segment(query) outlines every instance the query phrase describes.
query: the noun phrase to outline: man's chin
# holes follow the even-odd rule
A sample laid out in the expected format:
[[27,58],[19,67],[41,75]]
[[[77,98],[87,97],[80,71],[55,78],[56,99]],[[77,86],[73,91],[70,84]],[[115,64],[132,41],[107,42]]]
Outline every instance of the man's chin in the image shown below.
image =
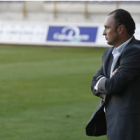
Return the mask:
[[112,43],[108,41],[107,44],[112,45],[114,45]]

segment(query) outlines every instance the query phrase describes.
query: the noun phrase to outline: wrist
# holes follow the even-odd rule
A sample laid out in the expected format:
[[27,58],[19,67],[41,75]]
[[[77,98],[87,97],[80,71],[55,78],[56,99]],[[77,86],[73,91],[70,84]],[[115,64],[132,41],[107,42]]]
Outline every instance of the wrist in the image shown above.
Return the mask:
[[103,75],[99,75],[96,79],[96,81],[97,81],[103,77]]

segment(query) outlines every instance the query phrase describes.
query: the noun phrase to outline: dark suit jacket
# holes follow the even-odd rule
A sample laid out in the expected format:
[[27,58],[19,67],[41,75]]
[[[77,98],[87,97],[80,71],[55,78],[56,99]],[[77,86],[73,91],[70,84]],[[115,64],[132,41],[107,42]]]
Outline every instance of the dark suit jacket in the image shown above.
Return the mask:
[[[140,140],[140,41],[139,41],[134,38],[132,38],[132,39],[124,49],[118,60],[116,65],[114,69],[118,67],[118,70],[116,74],[111,78],[110,77],[110,69],[112,62],[112,53],[113,47],[107,49],[104,54],[103,57],[103,62],[101,67],[98,72],[94,76],[92,81],[91,88],[95,95],[101,97],[102,93],[106,95],[105,104],[105,108],[106,112],[105,112],[107,127],[107,134],[108,140]],[[102,75],[106,77],[106,78],[103,84],[104,89],[98,91],[94,91],[94,87],[97,81],[96,78],[100,75]]]

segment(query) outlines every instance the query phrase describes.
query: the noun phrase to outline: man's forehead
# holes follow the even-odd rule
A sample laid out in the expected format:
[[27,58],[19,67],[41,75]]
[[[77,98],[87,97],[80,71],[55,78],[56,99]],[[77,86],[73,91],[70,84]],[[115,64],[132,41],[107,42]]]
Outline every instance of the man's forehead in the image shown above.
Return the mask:
[[114,14],[110,14],[112,15],[108,15],[106,18],[106,20],[109,20],[114,21]]
[[108,15],[105,20],[105,24],[109,24],[107,23],[114,24],[115,23],[114,14],[110,15]]

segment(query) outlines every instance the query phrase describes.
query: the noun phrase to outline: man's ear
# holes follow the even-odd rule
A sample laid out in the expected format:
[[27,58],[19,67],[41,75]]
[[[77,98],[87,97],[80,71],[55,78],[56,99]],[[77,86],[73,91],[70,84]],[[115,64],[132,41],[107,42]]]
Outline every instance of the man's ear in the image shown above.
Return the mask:
[[120,25],[117,29],[117,32],[120,34],[124,34],[126,31],[126,29],[124,25]]

